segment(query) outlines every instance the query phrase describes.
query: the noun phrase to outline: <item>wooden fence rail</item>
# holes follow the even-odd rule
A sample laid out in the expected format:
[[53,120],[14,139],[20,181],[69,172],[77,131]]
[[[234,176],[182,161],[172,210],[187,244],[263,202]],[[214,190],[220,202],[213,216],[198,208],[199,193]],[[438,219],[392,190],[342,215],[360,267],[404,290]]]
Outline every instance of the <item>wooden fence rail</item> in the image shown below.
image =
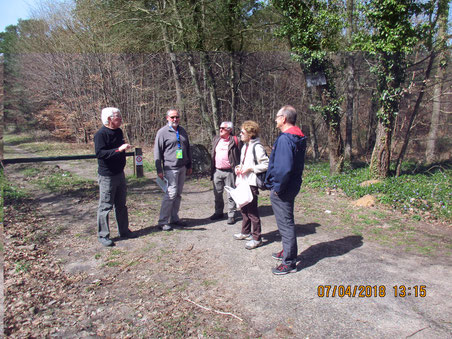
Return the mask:
[[[96,155],[73,155],[69,156],[42,157],[15,158],[13,159],[5,159],[1,160],[2,164],[4,165],[22,163],[31,163],[49,161],[64,161],[71,160],[92,159],[96,159]],[[143,177],[142,148],[136,148],[134,152],[126,152],[124,156],[134,156],[134,174],[138,177]]]

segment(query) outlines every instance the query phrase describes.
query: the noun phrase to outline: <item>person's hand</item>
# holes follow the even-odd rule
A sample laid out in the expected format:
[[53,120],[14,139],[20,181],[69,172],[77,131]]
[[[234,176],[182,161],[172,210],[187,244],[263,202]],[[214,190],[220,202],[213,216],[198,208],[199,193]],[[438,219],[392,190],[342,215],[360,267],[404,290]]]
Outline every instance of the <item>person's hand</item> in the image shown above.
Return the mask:
[[131,145],[126,143],[126,144],[121,145],[118,149],[121,153],[122,152],[126,150],[132,148],[132,146]]
[[157,173],[158,177],[163,180],[163,176],[164,177],[163,173]]
[[244,175],[248,173],[253,171],[253,169],[251,168],[244,168],[242,167],[241,171],[240,169],[240,174]]
[[189,177],[192,173],[192,168],[188,168],[186,171],[186,173]]

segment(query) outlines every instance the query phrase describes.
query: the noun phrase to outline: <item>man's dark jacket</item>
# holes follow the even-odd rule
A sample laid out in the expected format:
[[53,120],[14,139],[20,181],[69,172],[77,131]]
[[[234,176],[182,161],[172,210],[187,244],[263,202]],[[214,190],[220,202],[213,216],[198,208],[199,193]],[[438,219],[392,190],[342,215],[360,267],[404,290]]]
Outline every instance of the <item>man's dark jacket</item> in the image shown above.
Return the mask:
[[119,147],[125,143],[122,130],[119,128],[113,130],[106,127],[102,126],[94,136],[95,150],[96,156],[98,159],[98,173],[103,176],[113,176],[123,172],[126,162],[125,152],[119,152]]
[[269,189],[274,190],[279,196],[294,197],[297,195],[301,187],[306,147],[306,138],[298,127],[294,126],[280,134],[275,142],[271,153],[265,182]]
[[[243,144],[240,139],[235,136],[231,135],[229,137],[228,154],[228,158],[231,165],[233,171],[236,166],[240,164],[240,151]],[[221,138],[218,134],[214,138],[212,142],[211,159],[211,180],[213,180],[213,176],[216,169],[215,164],[216,148]]]

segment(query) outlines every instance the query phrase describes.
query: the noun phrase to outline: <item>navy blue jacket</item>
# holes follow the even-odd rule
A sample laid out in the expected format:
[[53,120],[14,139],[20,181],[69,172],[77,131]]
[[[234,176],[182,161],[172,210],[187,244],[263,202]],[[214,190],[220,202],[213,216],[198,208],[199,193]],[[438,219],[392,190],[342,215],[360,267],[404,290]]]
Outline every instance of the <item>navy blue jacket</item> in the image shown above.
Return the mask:
[[294,126],[279,135],[273,146],[271,154],[265,182],[268,188],[274,191],[280,196],[295,197],[298,193],[300,189],[302,181],[302,175],[304,167],[304,163],[306,148],[306,138],[298,127]]

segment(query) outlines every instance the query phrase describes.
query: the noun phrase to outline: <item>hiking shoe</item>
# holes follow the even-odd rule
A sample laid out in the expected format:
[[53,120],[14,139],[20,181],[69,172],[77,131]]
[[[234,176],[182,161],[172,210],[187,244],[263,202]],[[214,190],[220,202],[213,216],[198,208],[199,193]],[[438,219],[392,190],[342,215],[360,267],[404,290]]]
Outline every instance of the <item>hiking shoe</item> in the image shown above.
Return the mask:
[[162,225],[160,226],[163,231],[171,231],[172,229],[172,227],[170,225],[166,224],[164,225]]
[[235,224],[235,218],[233,217],[228,217],[227,224],[231,225],[234,224]]
[[129,231],[125,233],[120,235],[120,238],[129,239],[133,239],[138,237],[138,235],[129,230]]
[[109,247],[114,246],[114,242],[110,239],[107,237],[99,237],[98,239],[101,244],[106,247]]
[[261,244],[262,246],[262,240],[256,240],[252,239],[247,242],[246,241],[245,248],[249,250],[259,247]]
[[215,213],[210,217],[210,220],[219,220],[224,218],[224,213],[219,214]]
[[295,266],[292,266],[281,264],[275,268],[272,269],[272,273],[276,275],[284,275],[289,273],[293,273],[297,272],[297,270]]
[[233,236],[235,240],[252,240],[252,238],[251,234],[245,234],[247,235],[240,233],[236,233],[238,234],[234,234]]
[[187,226],[187,223],[181,220],[179,220],[175,222],[170,223],[172,224],[170,225],[183,227]]
[[283,250],[280,250],[282,251],[276,253],[272,253],[272,258],[277,260],[282,261],[283,259]]

